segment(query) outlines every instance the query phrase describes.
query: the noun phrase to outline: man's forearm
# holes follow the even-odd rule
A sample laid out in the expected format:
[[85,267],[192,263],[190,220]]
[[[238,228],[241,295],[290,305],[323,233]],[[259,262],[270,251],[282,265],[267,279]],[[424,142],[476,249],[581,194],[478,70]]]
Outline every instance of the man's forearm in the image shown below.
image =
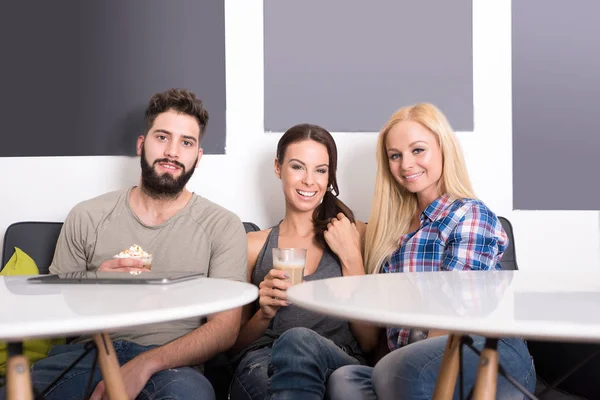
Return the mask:
[[143,353],[137,356],[143,358],[144,362],[149,364],[152,374],[164,370],[177,367],[198,365],[203,363],[219,353],[227,350],[234,344],[238,334],[241,320],[241,307],[215,315],[199,328],[169,343]]

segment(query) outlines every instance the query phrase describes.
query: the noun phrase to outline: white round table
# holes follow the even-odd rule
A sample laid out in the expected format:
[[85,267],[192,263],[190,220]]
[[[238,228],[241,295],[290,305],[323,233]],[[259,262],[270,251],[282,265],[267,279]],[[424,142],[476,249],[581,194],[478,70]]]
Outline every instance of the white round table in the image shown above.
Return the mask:
[[[108,335],[98,332],[108,332],[131,327],[192,317],[206,316],[245,305],[258,298],[258,290],[254,285],[223,279],[199,278],[166,285],[134,284],[33,284],[27,282],[27,277],[14,277],[0,277],[0,340],[14,343],[33,338],[63,337],[83,334],[93,334],[97,345],[106,351],[99,351],[99,361],[109,394],[112,389],[114,398],[124,398],[124,388],[118,372],[119,367]],[[8,399],[16,395],[22,395],[23,388],[31,389],[27,362],[23,357],[14,357],[7,363]],[[107,375],[114,376],[112,388]],[[16,390],[11,392],[9,385]],[[28,395],[20,398],[32,398]]]
[[[529,339],[600,342],[600,273],[555,272],[541,273],[528,273],[521,271],[451,271],[447,272],[430,272],[383,274],[334,278],[302,283],[288,289],[288,298],[296,305],[325,314],[349,320],[368,322],[382,326],[411,327],[446,330],[454,334],[449,338],[459,338],[465,334],[478,334],[488,338],[521,337]],[[458,350],[458,343],[448,340],[446,353]],[[482,376],[481,365],[478,374]]]
[[12,341],[43,337],[68,336],[105,331],[113,331],[125,328],[198,316],[204,316],[245,305],[255,300],[259,294],[255,285],[223,279],[198,278],[182,282],[164,285],[135,284],[32,284],[27,282],[26,277],[0,277],[0,340]]

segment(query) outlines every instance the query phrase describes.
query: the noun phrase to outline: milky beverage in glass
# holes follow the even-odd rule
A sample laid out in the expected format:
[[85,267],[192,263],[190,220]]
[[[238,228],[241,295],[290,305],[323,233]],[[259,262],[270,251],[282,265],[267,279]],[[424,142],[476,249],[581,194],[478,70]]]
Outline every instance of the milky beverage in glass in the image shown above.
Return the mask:
[[273,248],[273,268],[279,270],[284,271],[289,277],[288,281],[293,285],[303,282],[303,278],[306,259],[306,249],[294,248]]

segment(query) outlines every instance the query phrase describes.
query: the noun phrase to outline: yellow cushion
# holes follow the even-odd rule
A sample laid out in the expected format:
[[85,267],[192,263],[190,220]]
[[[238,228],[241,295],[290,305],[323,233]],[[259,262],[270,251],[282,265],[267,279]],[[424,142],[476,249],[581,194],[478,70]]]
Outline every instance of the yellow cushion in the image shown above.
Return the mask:
[[15,246],[15,251],[12,256],[4,267],[0,272],[0,276],[32,275],[38,275],[39,273],[38,267],[33,259],[19,248]]
[[[0,272],[0,276],[35,275],[39,273],[38,268],[33,259],[19,248],[15,247],[15,251],[11,258]],[[31,364],[47,356],[49,351],[52,346],[65,343],[65,339],[31,339],[23,342],[23,350],[24,354],[28,359]],[[0,340],[0,374],[5,374],[5,370],[7,357],[6,343]],[[2,307],[19,306],[17,305],[1,304]]]

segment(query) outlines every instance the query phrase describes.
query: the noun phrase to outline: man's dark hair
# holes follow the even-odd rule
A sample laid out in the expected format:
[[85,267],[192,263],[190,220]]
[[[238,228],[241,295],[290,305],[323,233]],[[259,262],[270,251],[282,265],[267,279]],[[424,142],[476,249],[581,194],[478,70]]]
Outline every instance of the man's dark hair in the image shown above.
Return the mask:
[[163,92],[154,94],[151,98],[145,112],[147,131],[151,128],[157,116],[162,113],[171,110],[194,117],[198,122],[200,129],[199,141],[203,137],[209,117],[207,110],[205,109],[202,101],[196,97],[194,93],[186,89],[178,89],[174,88]]

